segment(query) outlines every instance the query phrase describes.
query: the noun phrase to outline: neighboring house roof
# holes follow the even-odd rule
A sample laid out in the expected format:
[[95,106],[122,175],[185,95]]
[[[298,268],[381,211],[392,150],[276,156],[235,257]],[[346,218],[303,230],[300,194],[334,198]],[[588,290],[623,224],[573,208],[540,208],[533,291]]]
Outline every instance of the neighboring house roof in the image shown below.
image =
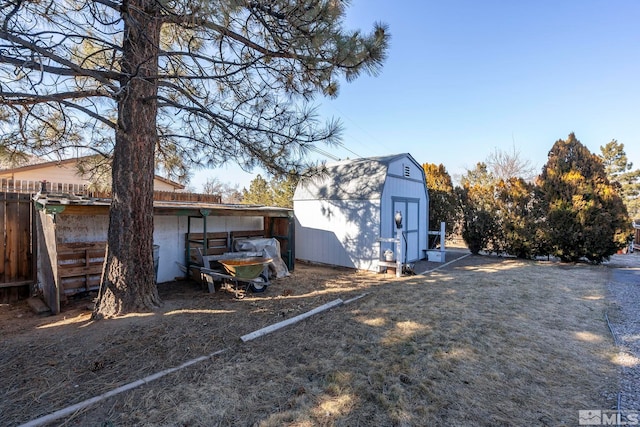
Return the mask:
[[298,201],[303,200],[366,200],[377,199],[381,197],[389,166],[393,162],[402,158],[407,158],[413,162],[420,168],[422,168],[409,153],[403,153],[394,155],[347,160],[334,163],[326,164],[321,173],[313,177],[302,180],[296,189],[293,199]]
[[21,172],[36,170],[40,169],[44,167],[55,166],[60,166],[77,163],[80,158],[75,158],[71,159],[66,159],[62,160],[50,161],[36,163],[32,163],[22,166],[4,169],[0,169],[0,174],[5,175],[10,173]]
[[172,186],[177,189],[184,189],[185,187],[185,185],[181,184],[166,178],[156,175],[154,176],[155,180],[156,180],[160,181]]
[[[17,173],[33,171],[54,166],[61,166],[74,165],[84,158],[75,158],[45,162],[33,164],[12,168],[0,169],[0,177],[8,177]],[[169,185],[176,189],[185,189],[184,185],[155,174],[154,179]]]

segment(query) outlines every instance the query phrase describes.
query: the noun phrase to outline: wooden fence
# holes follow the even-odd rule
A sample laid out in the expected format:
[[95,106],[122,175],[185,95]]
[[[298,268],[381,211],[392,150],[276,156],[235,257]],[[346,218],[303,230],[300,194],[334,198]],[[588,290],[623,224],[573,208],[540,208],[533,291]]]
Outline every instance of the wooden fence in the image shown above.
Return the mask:
[[88,193],[87,185],[63,183],[47,182],[23,180],[17,180],[2,178],[0,181],[0,192],[11,193],[25,193],[34,194],[42,190],[43,184],[44,182],[46,191],[51,192],[60,192],[80,195]]
[[33,255],[34,245],[32,233],[33,211],[33,205],[29,194],[11,193],[0,192],[0,219],[2,223],[3,237],[0,243],[0,302],[11,302],[21,297],[28,296],[30,290],[27,285],[31,285],[34,281]]
[[[49,193],[62,193],[93,198],[111,198],[111,193],[100,193],[90,190],[87,185],[64,183],[18,180],[0,178],[0,228],[3,232],[0,243],[0,303],[8,303],[30,296],[30,287],[35,281],[35,260],[36,234],[33,229],[33,209],[32,196],[44,189]],[[201,194],[184,192],[154,191],[154,201],[195,202],[220,204],[221,199],[220,195]]]
[[[2,178],[0,181],[0,192],[35,194],[43,189],[43,183],[47,193],[63,193],[92,198],[111,198],[111,192],[101,192],[92,190],[85,184],[77,184],[20,180]],[[154,200],[163,201],[196,202],[221,204],[221,196],[217,194],[205,194],[185,192],[159,191],[154,191]]]

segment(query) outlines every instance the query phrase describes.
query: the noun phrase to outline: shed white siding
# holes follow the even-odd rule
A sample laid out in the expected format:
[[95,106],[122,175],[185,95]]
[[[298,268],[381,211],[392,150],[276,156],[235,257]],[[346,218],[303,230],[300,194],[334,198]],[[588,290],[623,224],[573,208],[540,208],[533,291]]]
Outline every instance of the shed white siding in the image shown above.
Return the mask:
[[365,200],[361,201],[321,200],[315,201],[307,200],[296,202],[294,208],[296,219],[296,258],[326,264],[342,266],[360,269],[375,269],[377,264],[379,245],[376,240],[379,236],[377,231],[380,218],[380,201]]
[[422,168],[408,153],[393,156],[349,161],[327,165],[327,175],[301,183],[296,190],[294,197],[294,210],[296,221],[296,257],[302,260],[374,271],[378,270],[378,261],[385,250],[395,248],[391,243],[379,243],[378,238],[396,237],[394,214],[397,209],[403,212],[403,235],[406,239],[407,263],[423,259],[427,246],[428,214],[428,197]]

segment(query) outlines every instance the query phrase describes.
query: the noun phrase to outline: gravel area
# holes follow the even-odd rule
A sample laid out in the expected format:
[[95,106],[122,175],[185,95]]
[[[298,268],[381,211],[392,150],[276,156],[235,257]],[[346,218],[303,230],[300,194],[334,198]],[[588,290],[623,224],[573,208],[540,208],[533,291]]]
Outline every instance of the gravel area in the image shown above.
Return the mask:
[[639,307],[640,297],[640,253],[622,255],[616,255],[606,264],[611,268],[608,286],[609,290],[611,303],[609,307],[608,316],[614,338],[620,350],[616,362],[620,365],[621,375],[619,391],[619,406],[622,413],[640,413],[640,311]]

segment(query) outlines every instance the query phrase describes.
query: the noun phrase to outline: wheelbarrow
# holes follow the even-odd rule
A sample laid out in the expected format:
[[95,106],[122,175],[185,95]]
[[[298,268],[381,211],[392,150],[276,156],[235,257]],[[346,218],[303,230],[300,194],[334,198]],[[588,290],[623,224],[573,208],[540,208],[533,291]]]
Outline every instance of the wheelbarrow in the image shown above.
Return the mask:
[[273,260],[269,258],[259,257],[245,257],[247,258],[223,259],[216,260],[223,266],[225,272],[218,271],[208,268],[200,268],[201,275],[206,281],[210,292],[215,292],[215,282],[229,281],[234,283],[235,298],[239,298],[238,287],[243,283],[245,294],[249,290],[255,293],[264,292],[269,284],[267,265]]

